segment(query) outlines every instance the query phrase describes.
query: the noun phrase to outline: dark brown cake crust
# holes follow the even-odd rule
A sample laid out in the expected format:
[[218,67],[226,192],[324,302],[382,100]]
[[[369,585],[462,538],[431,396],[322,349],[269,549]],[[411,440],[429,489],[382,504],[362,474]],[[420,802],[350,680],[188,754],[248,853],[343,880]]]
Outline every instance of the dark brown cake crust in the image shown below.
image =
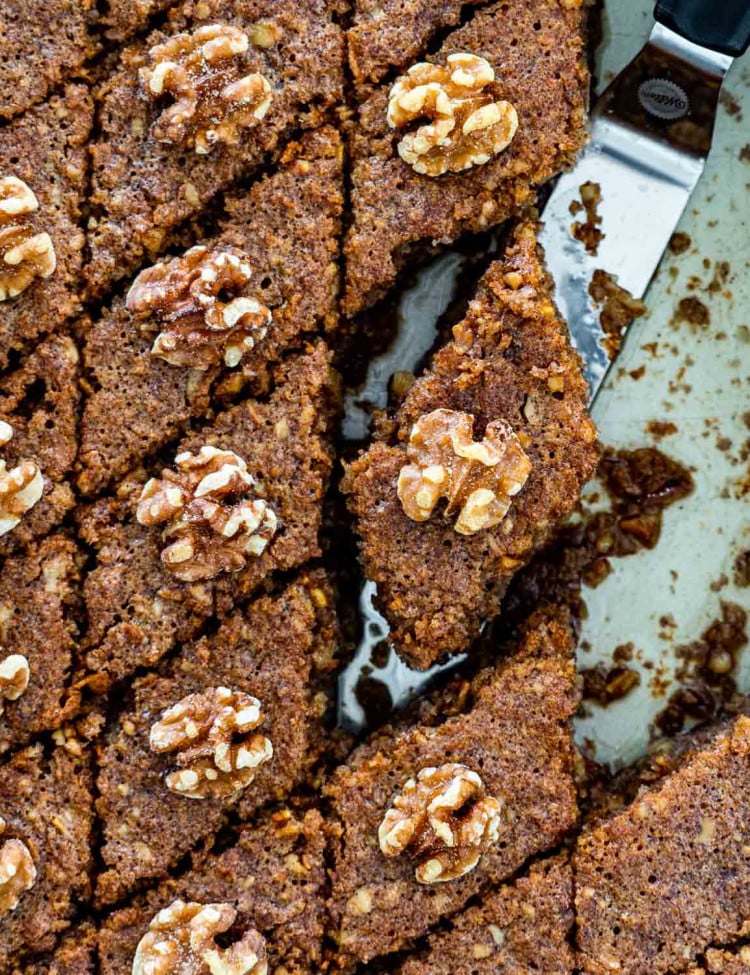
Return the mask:
[[710,946],[729,945],[747,932],[747,920],[750,915],[750,862],[747,839],[750,802],[750,719],[742,715],[715,742],[685,762],[677,771],[651,790],[644,791],[627,810],[586,830],[579,838],[575,861],[578,940],[582,970],[595,975],[616,970],[624,975],[653,975],[685,969]]
[[56,252],[57,268],[49,278],[35,281],[20,296],[0,303],[3,325],[0,331],[0,369],[6,367],[11,350],[23,351],[79,311],[80,274],[85,237],[80,225],[82,200],[85,191],[88,165],[86,145],[92,125],[93,105],[87,88],[81,85],[70,85],[47,102],[32,109],[0,130],[0,178],[13,175],[26,183],[35,194],[40,208],[28,216],[35,232],[49,232]]
[[426,947],[410,957],[396,970],[401,975],[487,975],[500,972],[504,975],[529,975],[535,971],[550,975],[572,975],[576,963],[570,940],[574,918],[572,869],[562,858],[536,864],[515,883],[487,893],[479,904],[453,918],[449,930],[437,932],[428,938]]
[[141,526],[135,519],[135,507],[145,476],[124,481],[114,494],[80,512],[82,537],[97,551],[97,567],[88,574],[83,586],[89,625],[83,647],[88,668],[116,680],[140,666],[152,666],[178,641],[189,640],[208,617],[225,613],[240,599],[250,595],[272,571],[294,569],[320,554],[318,535],[322,517],[322,502],[333,463],[331,440],[333,423],[338,410],[338,390],[326,346],[320,341],[306,354],[293,358],[276,371],[276,388],[267,401],[248,400],[220,414],[210,425],[184,439],[169,457],[168,464],[180,450],[197,452],[206,444],[238,452],[278,516],[281,527],[263,555],[252,560],[243,571],[203,583],[182,583],[169,576],[160,561],[160,531]]
[[32,553],[6,558],[0,572],[0,659],[11,654],[22,654],[28,661],[30,673],[28,688],[18,700],[6,702],[0,721],[0,754],[25,743],[35,734],[59,727],[77,708],[78,697],[70,687],[75,658],[77,629],[74,615],[78,607],[81,555],[75,543],[64,535],[53,535],[39,543]]
[[0,928],[0,970],[7,971],[11,962],[31,953],[51,952],[59,933],[69,926],[78,902],[89,895],[89,874],[92,863],[92,837],[93,807],[92,786],[88,758],[81,744],[74,738],[69,738],[65,743],[54,748],[48,760],[40,744],[17,753],[10,762],[0,767],[0,814],[7,824],[0,841],[13,838],[21,840],[29,849],[37,870],[37,879],[33,886],[23,894],[16,909],[4,916]]
[[351,144],[353,159],[353,223],[345,245],[347,275],[343,308],[350,316],[369,306],[392,286],[401,267],[416,248],[451,242],[464,232],[481,230],[504,221],[533,198],[535,188],[571,163],[584,141],[588,78],[585,51],[585,9],[565,9],[559,0],[517,0],[513,4],[495,3],[480,10],[469,24],[451,33],[438,52],[427,59],[442,63],[451,52],[471,52],[485,57],[496,67],[495,97],[511,101],[519,115],[519,129],[509,148],[487,163],[458,174],[446,174],[436,178],[417,174],[395,152],[400,135],[388,128],[386,117],[390,84],[381,85],[360,109]]
[[0,60],[0,117],[9,118],[23,111],[42,99],[71,72],[96,52],[98,45],[88,29],[88,20],[95,5],[94,0],[44,0],[40,2],[25,0],[4,0],[0,9],[0,37],[2,41],[3,56]]
[[333,331],[337,325],[338,258],[342,197],[342,145],[337,132],[328,126],[287,147],[278,170],[255,183],[248,191],[235,192],[225,200],[226,217],[219,237],[203,240],[204,245],[234,246],[246,256],[255,273],[254,284],[259,298],[272,310],[273,320],[266,337],[236,370],[214,368],[200,374],[149,355],[154,336],[144,336],[135,318],[119,300],[102,319],[85,330],[84,364],[94,388],[85,405],[81,426],[80,476],[77,485],[88,495],[124,474],[159,447],[180,435],[191,418],[208,418],[216,411],[218,394],[226,387],[232,392],[250,382],[257,391],[268,385],[270,367],[289,348],[299,347],[310,334],[318,330]]
[[34,507],[23,516],[19,524],[8,533],[0,537],[0,556],[25,548],[34,540],[48,534],[74,505],[73,492],[67,477],[73,468],[78,449],[77,434],[79,399],[79,355],[75,344],[68,336],[52,336],[36,347],[20,369],[0,380],[0,418],[10,424],[13,430],[13,437],[2,449],[2,456],[9,468],[24,460],[32,461],[38,465],[44,478],[44,494]]
[[[327,745],[326,721],[332,707],[325,678],[335,665],[336,641],[333,596],[323,571],[303,575],[278,597],[263,597],[225,621],[215,635],[186,646],[161,674],[151,674],[134,682],[134,702],[120,713],[99,748],[97,809],[103,828],[104,842],[101,853],[106,868],[97,878],[97,900],[105,904],[115,902],[144,880],[161,879],[183,854],[217,831],[228,808],[239,804],[243,818],[248,818],[267,802],[280,800],[304,780]],[[165,709],[188,695],[222,685],[254,696],[261,702],[264,721],[259,731],[270,739],[275,752],[245,791],[227,799],[192,800],[169,791],[162,778],[170,762],[149,749],[148,737],[152,724]]]
[[306,814],[282,809],[262,815],[254,824],[242,827],[234,844],[218,852],[194,857],[191,868],[179,878],[169,878],[152,892],[136,899],[131,906],[112,914],[102,925],[99,935],[99,975],[130,975],[135,951],[153,916],[176,899],[206,903],[229,903],[237,909],[239,927],[255,927],[265,937],[270,972],[287,971],[291,975],[312,975],[320,970],[324,927],[324,906],[321,894],[325,880],[323,819],[315,809]]
[[[429,369],[413,384],[397,414],[396,443],[376,442],[348,468],[343,485],[361,537],[361,555],[366,575],[378,585],[379,604],[392,627],[391,637],[397,650],[413,667],[426,668],[447,653],[463,650],[476,635],[482,621],[496,615],[509,580],[576,505],[582,485],[594,472],[598,456],[595,427],[585,411],[588,394],[578,357],[570,345],[566,327],[555,312],[550,297],[550,283],[541,265],[533,225],[523,222],[503,260],[493,264],[483,279],[465,320],[455,329],[456,339],[437,353]],[[406,462],[406,441],[417,418],[440,407],[475,415],[475,437],[480,437],[489,421],[505,418],[520,436],[533,467],[523,490],[513,500],[509,513],[499,525],[470,536],[459,535],[438,509],[426,523],[408,519],[395,492],[399,471]],[[562,392],[548,388],[551,363],[564,383]]]
[[465,9],[482,2],[481,0],[397,0],[354,0],[354,24],[348,32],[348,46],[349,64],[356,84],[378,81],[394,68],[406,68],[423,52],[426,45],[435,32],[458,24]]
[[[167,32],[158,31],[122,51],[119,67],[98,90],[101,135],[92,148],[93,174],[92,203],[98,215],[89,232],[91,258],[86,271],[91,291],[100,296],[112,281],[130,274],[138,264],[156,256],[163,249],[171,229],[210,204],[216,194],[255,169],[277,148],[281,139],[295,128],[311,128],[322,123],[325,113],[342,94],[343,72],[343,34],[331,17],[336,6],[323,0],[190,0],[170,10]],[[144,64],[150,48],[176,33],[215,23],[247,26],[261,19],[272,19],[280,30],[280,42],[267,49],[253,47],[248,56],[253,70],[261,71],[275,91],[269,114],[255,127],[246,131],[238,147],[219,146],[205,156],[179,146],[159,142],[150,135],[150,126],[159,111],[141,90],[137,70]]]
[[[576,821],[577,811],[573,773],[573,751],[569,721],[578,704],[572,638],[564,622],[537,617],[532,621],[517,654],[497,670],[484,671],[474,683],[463,713],[440,722],[440,708],[431,720],[380,731],[333,774],[323,793],[331,800],[335,835],[330,908],[339,962],[342,968],[406,947],[440,919],[459,912],[471,897],[513,875],[529,857],[554,847]],[[488,794],[502,797],[514,814],[514,826],[469,874],[446,883],[421,886],[414,877],[414,860],[404,855],[386,859],[378,844],[378,827],[395,793],[422,768],[442,765],[447,759],[480,771]]]

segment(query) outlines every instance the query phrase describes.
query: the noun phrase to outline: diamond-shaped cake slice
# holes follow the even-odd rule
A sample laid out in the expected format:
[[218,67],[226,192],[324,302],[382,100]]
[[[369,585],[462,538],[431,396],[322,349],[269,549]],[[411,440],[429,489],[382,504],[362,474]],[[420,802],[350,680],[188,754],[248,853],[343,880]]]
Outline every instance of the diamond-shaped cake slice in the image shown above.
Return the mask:
[[[392,627],[392,639],[399,654],[412,665],[424,669],[447,654],[465,650],[485,620],[496,615],[509,580],[576,505],[582,485],[593,474],[598,456],[595,428],[586,411],[588,392],[578,357],[551,300],[551,285],[542,265],[533,224],[525,222],[518,226],[505,256],[490,266],[468,308],[466,317],[454,330],[454,340],[439,350],[427,371],[417,379],[397,412],[395,436],[378,440],[349,466],[343,486],[361,538],[360,550],[365,573],[378,587],[379,605]],[[509,486],[493,480],[495,469],[503,477],[503,459],[498,466],[476,464],[468,477],[487,477],[476,489],[490,491],[498,502],[509,505],[503,518],[468,534],[455,510],[451,512],[445,499],[439,500],[426,520],[413,520],[399,498],[401,471],[411,472],[413,457],[407,443],[421,419],[440,409],[473,417],[473,438],[478,444],[496,423],[513,450],[506,473],[513,478]],[[439,465],[446,477],[464,478],[458,455]],[[468,490],[458,490],[458,499],[468,500]]]
[[[91,257],[86,276],[93,294],[102,295],[112,282],[131,275],[138,265],[151,262],[161,253],[177,225],[211,205],[213,198],[239,178],[258,169],[291,133],[319,125],[343,91],[343,33],[333,20],[337,4],[323,0],[206,0],[171,8],[165,27],[123,49],[114,72],[104,81],[97,93],[101,125],[99,137],[92,147],[93,174],[92,203],[94,211],[89,230]],[[252,79],[254,115],[242,119],[246,79]],[[228,33],[228,41],[207,36],[215,27]],[[212,86],[200,72],[217,74]]]
[[[573,773],[574,752],[569,721],[579,702],[573,656],[573,642],[566,618],[536,616],[530,623],[515,654],[497,668],[482,671],[470,686],[465,685],[448,706],[440,697],[422,710],[419,722],[379,730],[334,773],[324,790],[332,805],[335,840],[330,909],[342,966],[403,949],[428,932],[441,919],[457,914],[471,898],[514,875],[530,857],[556,847],[578,818]],[[440,843],[415,833],[413,849],[408,844],[396,855],[383,853],[385,814],[425,769],[432,772],[448,763],[480,778],[485,794],[501,806],[495,832],[467,873],[433,882],[417,879],[417,870],[435,864],[428,856],[440,856]]]
[[[592,975],[618,971],[624,975],[655,975],[689,969],[709,947],[730,947],[747,936],[750,907],[750,718],[742,715],[704,747],[682,757],[674,771],[651,789],[642,790],[626,810],[588,825],[578,841],[575,857],[577,932],[581,970]],[[709,965],[721,960],[711,955]]]
[[[401,268],[418,253],[455,240],[462,234],[484,230],[503,221],[533,199],[535,188],[572,163],[584,140],[588,85],[585,40],[586,7],[554,0],[518,0],[512,4],[497,2],[482,6],[468,24],[448,34],[441,48],[428,56],[413,54],[414,63],[428,61],[446,68],[449,55],[468,54],[485,59],[495,79],[481,91],[494,103],[509,102],[515,110],[518,128],[509,145],[480,164],[435,176],[421,174],[399,156],[398,145],[403,136],[413,136],[417,127],[449,120],[447,105],[437,117],[413,109],[414,121],[397,130],[389,126],[389,104],[392,82],[382,82],[362,104],[352,135],[352,197],[353,221],[345,246],[347,276],[343,308],[350,316],[373,304],[392,287]],[[457,3],[406,4],[405,29],[396,28],[395,50],[403,43],[410,46],[415,22],[427,27],[443,17],[453,19]],[[357,52],[359,22],[352,39],[355,60],[363,54]],[[373,21],[368,28],[375,32],[389,29]],[[459,139],[457,124],[447,139]],[[387,7],[405,6],[388,2]]]
[[[301,575],[278,596],[265,596],[225,620],[215,634],[184,646],[163,670],[135,680],[131,701],[112,722],[99,749],[97,809],[102,823],[104,841],[101,855],[106,869],[97,878],[97,899],[110,904],[146,881],[161,878],[186,852],[218,830],[228,809],[238,807],[245,819],[266,803],[282,799],[309,777],[311,769],[326,747],[331,714],[330,673],[336,664],[337,636],[332,593],[324,573],[320,570]],[[168,786],[170,773],[181,767],[179,752],[159,753],[150,744],[151,729],[167,710],[188,697],[222,687],[259,701],[261,721],[246,738],[262,735],[269,741],[272,753],[258,768],[249,784],[200,798],[187,796]]]
[[[275,531],[265,546],[247,554],[245,567],[187,581],[167,568],[161,557],[170,540],[161,537],[168,524],[141,525],[136,514],[145,479],[142,472],[122,482],[115,492],[79,512],[83,537],[97,552],[97,564],[84,581],[84,595],[89,625],[84,646],[86,667],[116,680],[142,666],[153,666],[178,641],[190,640],[209,616],[221,616],[256,589],[271,572],[296,568],[320,554],[318,534],[322,518],[322,503],[332,468],[332,428],[338,410],[337,385],[326,346],[320,341],[305,354],[289,359],[275,372],[276,386],[267,400],[247,400],[223,412],[201,430],[192,432],[152,469],[155,476],[163,469],[174,471],[175,458],[186,452],[198,457],[202,449],[233,452],[246,466],[245,480],[252,479],[248,494],[274,513]],[[212,530],[211,543],[219,553],[225,536]],[[207,568],[198,558],[197,569]]]

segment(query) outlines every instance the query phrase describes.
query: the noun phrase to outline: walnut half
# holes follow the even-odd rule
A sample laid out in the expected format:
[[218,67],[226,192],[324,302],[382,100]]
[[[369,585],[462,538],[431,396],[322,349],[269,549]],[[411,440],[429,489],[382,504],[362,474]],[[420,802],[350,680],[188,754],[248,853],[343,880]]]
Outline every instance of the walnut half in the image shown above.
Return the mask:
[[212,578],[223,572],[237,572],[245,566],[249,557],[261,556],[277,529],[277,517],[266,500],[253,496],[255,482],[242,458],[233,452],[204,445],[197,454],[183,452],[175,458],[175,471],[164,469],[161,478],[152,478],[144,485],[137,506],[136,516],[139,523],[148,526],[165,525],[161,536],[167,544],[161,553],[162,564],[178,579],[189,582]]
[[[23,461],[9,471],[4,460],[0,458],[0,536],[5,535],[18,525],[25,514],[37,504],[44,492],[44,479],[40,469],[34,462],[27,460]],[[0,420],[0,447],[5,445],[12,439],[13,429],[7,422]]]
[[17,700],[24,694],[28,687],[30,678],[30,668],[27,658],[20,654],[11,654],[4,658],[0,657],[0,717],[4,712],[4,702]]
[[132,975],[266,975],[268,968],[266,959],[265,940],[255,929],[248,928],[240,938],[224,948],[217,943],[217,937],[229,931],[236,921],[237,911],[232,905],[225,903],[205,904],[177,900],[157,914],[149,924],[149,929],[138,944],[132,965]]
[[508,147],[515,135],[518,127],[518,117],[515,107],[507,101],[495,100],[489,88],[495,80],[495,71],[486,59],[469,53],[455,53],[448,56],[446,66],[423,62],[414,65],[396,81],[390,91],[387,120],[392,129],[401,129],[421,119],[428,120],[414,131],[406,134],[398,144],[399,155],[418,173],[435,177],[448,172],[458,172],[483,164]]
[[262,723],[261,704],[255,697],[224,687],[209,688],[204,693],[189,695],[167,710],[151,728],[149,745],[156,753],[173,756],[177,768],[165,775],[165,783],[171,791],[192,799],[229,797],[245,789],[253,780],[259,767],[273,756],[273,748],[269,739],[254,730]]
[[531,470],[531,464],[511,426],[505,420],[495,420],[487,425],[484,439],[478,443],[473,440],[474,417],[470,414],[444,409],[439,409],[418,418],[411,431],[407,452],[410,463],[401,468],[397,486],[398,496],[408,517],[417,522],[424,522],[430,518],[439,500],[446,497],[445,517],[457,516],[454,528],[460,534],[469,535],[498,524],[507,514],[513,497],[523,488]]
[[139,76],[146,93],[155,100],[170,94],[174,99],[173,104],[165,108],[152,127],[153,136],[159,141],[182,144],[193,148],[197,154],[208,154],[219,142],[233,146],[239,143],[242,131],[256,124],[266,116],[272,100],[271,84],[259,72],[245,73],[244,55],[249,50],[250,38],[246,32],[232,25],[205,25],[190,33],[181,33],[150,49],[150,66],[140,69]]
[[49,278],[56,269],[56,255],[52,241],[48,233],[35,233],[26,216],[39,208],[38,200],[28,185],[17,177],[9,176],[0,179],[0,302],[17,296],[27,289],[37,278]]
[[[182,256],[153,265],[139,274],[128,292],[127,307],[142,323],[143,332],[158,333],[150,352],[171,364],[204,370],[222,362],[230,368],[239,365],[245,355],[264,338],[272,319],[270,310],[246,291],[253,272],[243,254],[231,248],[210,249],[201,245],[188,249]],[[220,300],[225,294],[229,300]]]
[[[31,854],[25,843],[18,839],[12,838],[4,841],[0,840],[0,917],[11,912],[17,907],[22,895],[34,885],[37,877],[37,871]],[[0,835],[4,832],[6,825],[5,821],[0,816]]]
[[378,834],[381,851],[388,857],[395,857],[407,850],[418,862],[415,871],[417,881],[424,884],[448,881],[462,876],[476,867],[483,853],[490,849],[498,840],[501,822],[501,803],[495,798],[487,796],[480,776],[462,764],[450,763],[437,768],[423,768],[416,778],[407,781],[383,819]]

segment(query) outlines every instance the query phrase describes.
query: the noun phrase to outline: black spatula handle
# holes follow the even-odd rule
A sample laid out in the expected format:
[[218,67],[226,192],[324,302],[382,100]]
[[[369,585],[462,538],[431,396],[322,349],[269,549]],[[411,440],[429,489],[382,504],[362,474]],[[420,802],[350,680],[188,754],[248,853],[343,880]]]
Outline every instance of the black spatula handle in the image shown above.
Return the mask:
[[734,57],[744,54],[750,43],[750,0],[658,0],[655,11],[656,20],[694,43]]

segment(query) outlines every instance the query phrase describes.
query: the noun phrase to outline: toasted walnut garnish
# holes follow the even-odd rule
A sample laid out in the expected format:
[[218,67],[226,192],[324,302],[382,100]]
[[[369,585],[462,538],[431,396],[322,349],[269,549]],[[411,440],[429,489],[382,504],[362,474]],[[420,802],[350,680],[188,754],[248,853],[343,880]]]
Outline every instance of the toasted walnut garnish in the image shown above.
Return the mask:
[[4,702],[18,700],[28,688],[30,676],[30,670],[27,658],[20,654],[12,654],[5,657],[0,656],[0,717],[4,712]]
[[417,522],[429,520],[440,498],[447,498],[445,517],[458,514],[454,527],[459,534],[469,535],[498,524],[508,512],[512,498],[523,488],[531,469],[531,464],[511,426],[505,420],[496,420],[487,425],[483,441],[473,442],[474,416],[442,408],[420,417],[411,430],[407,453],[410,462],[401,469],[398,480],[398,496],[408,517]]
[[264,499],[252,496],[255,483],[244,460],[233,452],[204,445],[198,453],[184,452],[175,457],[175,471],[163,469],[161,478],[152,478],[144,485],[138,502],[136,516],[139,523],[148,526],[166,524],[161,537],[168,543],[161,553],[161,559],[166,568],[181,581],[191,581],[212,578],[223,572],[237,572],[245,566],[249,556],[261,556],[277,529],[277,519],[274,511]]
[[[206,246],[195,246],[183,255],[147,268],[137,276],[127,295],[127,308],[141,320],[144,332],[159,332],[150,352],[173,365],[205,369],[223,362],[227,367],[236,367],[251,349],[264,338],[272,317],[270,310],[256,299],[244,293],[252,276],[252,269],[242,254],[230,248],[209,250]],[[230,300],[220,300],[225,294]]]
[[164,109],[151,129],[157,141],[183,144],[200,154],[207,154],[218,143],[238,145],[243,130],[257,124],[268,112],[272,99],[271,85],[260,73],[245,73],[244,55],[250,46],[250,39],[244,31],[229,25],[202,26],[191,33],[181,33],[150,49],[150,65],[140,69],[139,76],[145,90],[154,100],[170,94],[175,102]]
[[[17,907],[22,895],[34,885],[37,877],[37,871],[31,853],[25,843],[18,839],[12,838],[4,841],[0,840],[0,917],[12,911]],[[6,825],[5,821],[0,816],[0,835],[4,832]]]
[[438,768],[431,767],[421,770],[416,779],[408,780],[386,814],[379,828],[378,837],[381,850],[387,857],[395,857],[407,850],[418,862],[415,872],[417,881],[424,884],[448,881],[462,876],[476,867],[483,853],[487,852],[498,839],[501,821],[501,802],[487,795],[480,776],[462,764],[446,764]]
[[240,939],[225,948],[218,946],[216,938],[230,930],[237,917],[237,910],[227,903],[203,904],[178,900],[159,912],[149,924],[149,929],[137,946],[132,968],[132,975],[266,975],[268,968],[266,959],[265,940],[254,928],[247,929]]
[[[34,462],[27,460],[21,462],[9,471],[4,460],[0,458],[0,536],[5,535],[18,525],[25,514],[33,508],[42,497],[44,489],[44,479],[40,469]],[[13,429],[7,422],[0,420],[0,448],[12,439]]]
[[151,728],[150,745],[155,752],[172,756],[178,767],[166,775],[165,782],[169,789],[188,798],[199,799],[231,796],[247,787],[253,780],[259,767],[273,756],[273,748],[270,740],[254,730],[262,723],[261,703],[252,696],[224,687],[215,687],[201,693],[189,695],[167,710]]
[[398,145],[399,156],[418,173],[435,177],[448,172],[458,172],[485,163],[509,146],[518,128],[518,117],[515,107],[507,101],[495,101],[488,87],[495,81],[495,73],[490,63],[481,57],[466,53],[455,53],[448,56],[447,67],[425,62],[415,64],[391,88],[387,116],[388,124],[395,129],[401,129],[419,119],[430,120],[403,137]]
[[15,297],[24,291],[38,278],[48,278],[56,270],[56,255],[52,241],[48,233],[34,233],[31,225],[25,217],[39,208],[36,196],[26,183],[14,176],[0,178],[0,302]]

